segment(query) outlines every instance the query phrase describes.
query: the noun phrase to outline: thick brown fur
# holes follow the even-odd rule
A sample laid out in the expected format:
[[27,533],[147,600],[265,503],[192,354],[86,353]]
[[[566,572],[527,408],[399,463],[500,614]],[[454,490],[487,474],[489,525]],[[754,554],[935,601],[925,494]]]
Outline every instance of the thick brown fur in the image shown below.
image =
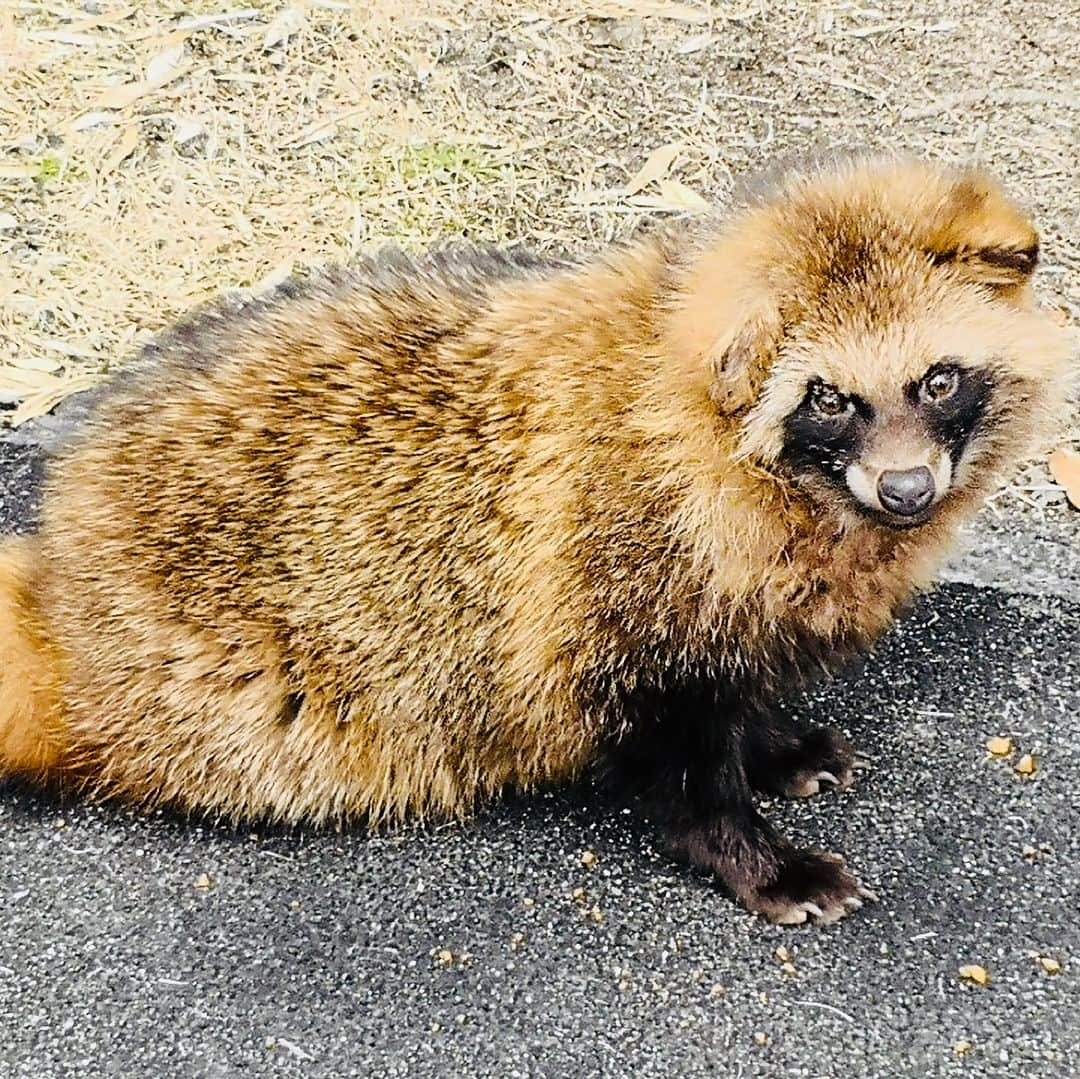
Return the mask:
[[[1066,352],[1061,333],[1035,309],[1027,285],[1038,243],[1029,222],[982,176],[909,163],[857,163],[789,179],[776,193],[715,226],[652,236],[583,266],[546,265],[521,256],[450,252],[415,261],[397,255],[295,281],[256,301],[223,300],[167,333],[97,399],[86,426],[51,465],[40,532],[5,548],[0,565],[0,771],[77,779],[90,793],[245,817],[316,821],[460,815],[507,784],[522,788],[574,777],[603,750],[650,744],[637,735],[662,718],[674,785],[703,754],[743,770],[686,796],[672,844],[771,917],[839,916],[863,894],[844,873],[798,900],[781,881],[786,848],[780,839],[719,835],[714,823],[751,810],[722,790],[766,786],[780,742],[794,753],[790,782],[805,787],[797,746],[759,717],[794,677],[872,643],[915,589],[925,587],[957,527],[1028,445],[1059,382]],[[810,371],[870,400],[915,378],[940,354],[974,356],[995,375],[995,412],[932,520],[913,530],[888,528],[782,468],[782,420],[803,395]],[[824,772],[851,764],[846,747],[830,741],[821,750]],[[717,724],[680,718],[719,707],[740,718]]]

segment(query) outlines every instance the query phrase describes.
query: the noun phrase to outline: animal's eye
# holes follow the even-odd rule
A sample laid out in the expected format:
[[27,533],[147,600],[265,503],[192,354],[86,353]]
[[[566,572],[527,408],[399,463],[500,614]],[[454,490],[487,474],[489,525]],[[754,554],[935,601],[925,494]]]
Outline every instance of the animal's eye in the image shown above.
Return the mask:
[[811,389],[811,403],[814,410],[820,415],[827,418],[836,418],[848,415],[853,411],[853,404],[850,398],[840,392],[833,387],[819,382]]
[[959,384],[959,369],[954,366],[946,366],[932,369],[923,379],[920,385],[920,395],[924,402],[936,404],[945,401],[955,393]]

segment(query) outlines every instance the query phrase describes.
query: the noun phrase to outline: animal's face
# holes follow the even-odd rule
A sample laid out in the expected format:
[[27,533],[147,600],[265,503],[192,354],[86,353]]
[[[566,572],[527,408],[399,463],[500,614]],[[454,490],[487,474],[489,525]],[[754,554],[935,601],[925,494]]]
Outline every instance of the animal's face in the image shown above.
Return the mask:
[[921,526],[962,495],[977,493],[997,478],[997,468],[1027,430],[1032,391],[1010,357],[1011,346],[1030,347],[1031,342],[1014,340],[1026,319],[1008,311],[989,308],[987,299],[974,293],[951,294],[947,283],[902,316],[896,309],[879,326],[868,325],[864,312],[857,315],[854,329],[828,320],[809,337],[798,334],[781,346],[759,405],[758,426],[771,425],[780,448],[773,455],[776,467],[818,502],[892,528],[904,529]]
[[821,379],[811,380],[799,405],[784,418],[783,464],[804,482],[828,484],[851,499],[857,509],[895,527],[911,527],[925,522],[949,491],[969,445],[988,421],[994,385],[990,371],[963,363],[961,357],[945,356],[929,365],[921,377],[891,388],[893,393],[876,395],[873,402]]
[[819,508],[848,520],[903,530],[923,525],[953,506],[987,492],[1028,445],[1046,406],[1059,389],[1068,352],[1063,332],[1035,307],[1027,282],[1037,260],[1037,236],[1024,216],[986,178],[913,164],[860,165],[802,178],[744,215],[694,267],[681,324],[715,345],[705,358],[712,367],[711,395],[716,409],[738,419],[742,454],[777,474]]

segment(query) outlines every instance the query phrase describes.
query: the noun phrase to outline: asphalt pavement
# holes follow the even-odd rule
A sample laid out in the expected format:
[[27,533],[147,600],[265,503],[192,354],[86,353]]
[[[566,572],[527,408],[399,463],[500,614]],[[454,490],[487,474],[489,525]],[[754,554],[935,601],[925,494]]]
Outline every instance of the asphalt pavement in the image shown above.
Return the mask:
[[[1074,536],[984,519],[936,592],[922,600],[861,667],[807,697],[800,710],[845,729],[874,765],[854,790],[770,809],[790,835],[843,852],[881,901],[831,928],[782,929],[765,924],[659,853],[649,824],[610,804],[590,786],[494,803],[468,824],[369,836],[364,832],[258,831],[49,797],[15,783],[0,785],[0,1066],[2,1079],[282,1076],[816,1077],[1073,1076],[1080,1074],[1080,577]],[[32,522],[39,456],[33,446],[0,441],[0,529],[18,531]],[[984,743],[999,734],[1015,743],[1009,759],[990,758]],[[1036,771],[1025,779],[1014,768],[1023,752],[1035,755]],[[983,967],[986,985],[961,977],[961,967]]]

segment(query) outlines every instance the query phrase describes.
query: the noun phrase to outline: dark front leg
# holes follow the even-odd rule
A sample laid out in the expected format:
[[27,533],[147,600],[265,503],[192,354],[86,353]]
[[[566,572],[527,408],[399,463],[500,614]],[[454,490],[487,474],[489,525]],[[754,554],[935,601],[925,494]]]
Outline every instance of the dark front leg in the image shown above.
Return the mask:
[[849,742],[836,729],[799,724],[784,717],[761,717],[749,725],[742,744],[745,768],[751,786],[762,794],[792,797],[809,797],[829,788],[844,789],[852,785],[858,771],[867,767],[867,762],[857,754]]
[[673,851],[697,867],[711,873],[752,910],[782,924],[835,921],[861,906],[871,895],[845,867],[839,856],[819,851],[798,849],[779,834],[757,810],[746,762],[755,717],[742,708],[738,700],[704,683],[653,697],[651,715],[642,711],[622,756],[637,769],[629,774],[652,791],[656,809]]

